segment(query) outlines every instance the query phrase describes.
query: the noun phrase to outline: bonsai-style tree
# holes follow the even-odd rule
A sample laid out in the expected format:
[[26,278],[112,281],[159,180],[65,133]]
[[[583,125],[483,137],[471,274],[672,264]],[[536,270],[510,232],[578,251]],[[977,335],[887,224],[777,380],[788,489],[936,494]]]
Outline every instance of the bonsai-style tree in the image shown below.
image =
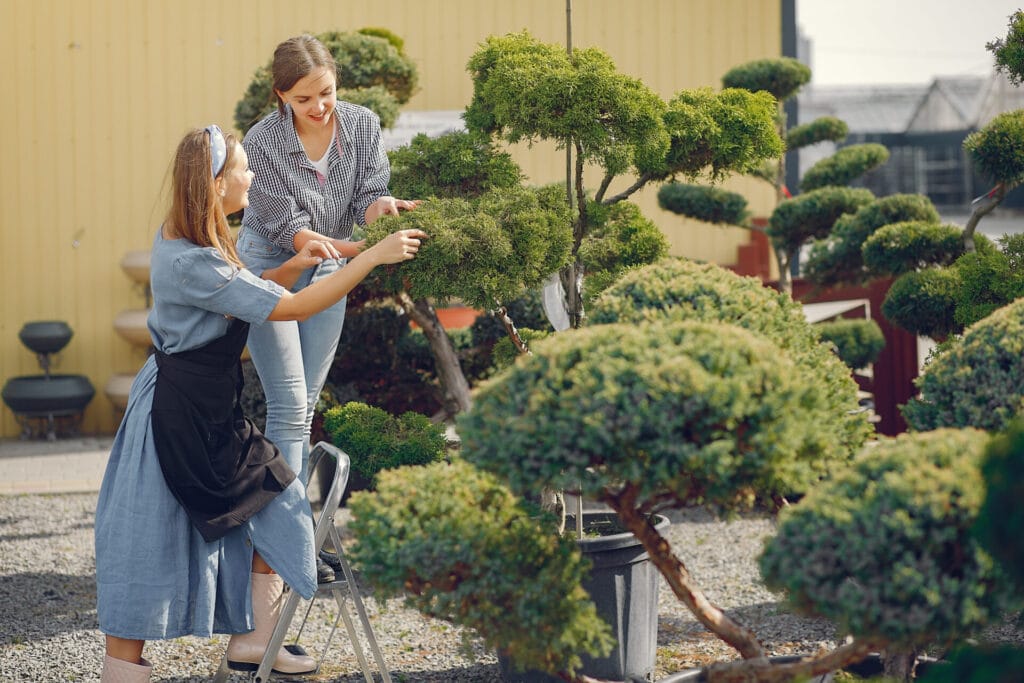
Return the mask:
[[916,655],[929,645],[944,646],[977,632],[1014,605],[1006,577],[972,533],[985,495],[980,463],[989,436],[981,430],[943,429],[889,439],[860,456],[850,468],[837,472],[830,480],[810,491],[798,504],[781,512],[777,535],[768,540],[759,563],[767,586],[786,593],[788,603],[800,613],[828,618],[837,625],[840,635],[846,634],[871,649],[884,649],[885,675],[904,681],[913,679]]
[[[417,89],[418,75],[414,62],[404,54],[402,39],[386,29],[365,28],[353,33],[332,31],[321,33],[316,36],[332,54],[337,64],[338,98],[367,107],[377,114],[384,128],[391,128],[397,119],[399,107],[407,102]],[[235,106],[235,125],[243,134],[277,106],[272,87],[271,61],[258,68],[243,97]]]
[[842,319],[817,323],[816,329],[824,342],[831,343],[840,359],[852,370],[865,368],[876,360],[884,347],[885,341],[882,331],[875,321],[868,319]]
[[[785,157],[781,155],[752,170],[751,174],[772,184],[775,189],[777,205],[766,227],[751,224],[743,195],[707,185],[668,183],[659,190],[659,206],[674,213],[710,223],[731,225],[766,232],[772,243],[778,267],[780,290],[791,292],[790,269],[797,260],[802,246],[809,240],[826,236],[839,217],[856,210],[874,199],[869,190],[847,188],[848,183],[888,160],[888,151],[878,144],[861,144],[844,147],[832,156],[818,162],[806,172],[801,182],[802,193],[794,198],[784,184]],[[731,69],[722,79],[726,88],[742,88],[755,92],[768,92],[778,100],[777,125],[789,151],[824,141],[841,142],[849,130],[845,123],[833,117],[823,117],[787,130],[783,102],[796,94],[810,78],[811,72],[807,66],[792,58],[759,59]]]
[[[714,669],[715,680],[738,680],[751,674],[784,677],[824,672],[863,657],[866,651],[858,644],[785,670],[770,666],[755,635],[710,603],[666,541],[647,519],[664,508],[705,503],[723,510],[739,510],[759,502],[782,506],[789,495],[810,490],[832,469],[848,461],[870,432],[870,425],[856,411],[856,388],[845,365],[824,345],[818,344],[798,305],[787,296],[718,267],[671,260],[631,271],[594,302],[589,327],[563,332],[535,342],[533,352],[476,389],[473,409],[457,419],[463,457],[522,496],[544,488],[572,491],[608,504],[643,545],[671,588],[705,626],[734,646],[746,661]],[[397,491],[431,491],[429,504],[409,496],[354,498],[352,505],[361,528],[353,555],[362,567],[389,566],[392,578],[376,586],[385,595],[405,594],[423,610],[442,603],[447,610],[430,612],[473,628],[502,653],[543,653],[513,660],[517,666],[560,672],[565,681],[582,681],[569,654],[596,649],[594,641],[579,636],[587,630],[552,622],[545,629],[495,635],[495,614],[533,614],[507,597],[526,581],[514,574],[519,563],[470,562],[468,542],[457,543],[457,551],[423,555],[445,529],[461,528],[460,514],[478,518],[439,501],[478,500],[458,476],[437,467],[428,475],[412,467],[380,477]],[[473,536],[506,536],[501,525],[473,531]],[[492,540],[472,543],[490,548],[504,544]],[[366,573],[376,583],[376,569]]]
[[[570,326],[579,328],[583,321],[583,278],[586,268],[579,250],[593,225],[592,203],[602,207],[621,202],[648,184],[677,176],[721,178],[730,173],[750,170],[781,154],[782,146],[774,125],[776,104],[772,95],[733,88],[714,93],[709,89],[683,90],[667,103],[641,82],[618,72],[607,54],[596,48],[576,49],[570,56],[563,47],[539,42],[525,32],[488,38],[467,64],[474,82],[473,100],[463,115],[468,129],[510,142],[549,140],[574,153],[571,199],[574,213],[572,263],[560,272]],[[586,165],[596,166],[601,178],[590,201],[583,182]],[[612,183],[628,172],[633,175],[629,186],[613,193]]]

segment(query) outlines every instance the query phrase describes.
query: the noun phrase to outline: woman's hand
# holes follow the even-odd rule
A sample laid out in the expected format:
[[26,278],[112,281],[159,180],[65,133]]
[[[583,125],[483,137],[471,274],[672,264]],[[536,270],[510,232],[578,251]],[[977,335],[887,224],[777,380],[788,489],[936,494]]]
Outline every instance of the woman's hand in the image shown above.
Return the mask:
[[352,258],[359,254],[365,247],[365,240],[354,241],[347,240],[333,239],[332,244],[340,255],[340,257],[347,258]]
[[428,237],[427,233],[417,229],[398,230],[391,234],[362,253],[370,254],[381,264],[389,264],[398,263],[414,258],[418,251],[422,240]]
[[292,265],[296,267],[300,270],[304,270],[318,265],[327,259],[335,259],[339,257],[338,251],[328,239],[313,239],[307,241],[299,252],[291,259]]
[[371,224],[378,218],[384,215],[398,215],[400,211],[407,210],[413,210],[419,205],[421,200],[407,200],[397,199],[391,196],[381,196],[376,199],[367,209],[364,217],[367,224]]

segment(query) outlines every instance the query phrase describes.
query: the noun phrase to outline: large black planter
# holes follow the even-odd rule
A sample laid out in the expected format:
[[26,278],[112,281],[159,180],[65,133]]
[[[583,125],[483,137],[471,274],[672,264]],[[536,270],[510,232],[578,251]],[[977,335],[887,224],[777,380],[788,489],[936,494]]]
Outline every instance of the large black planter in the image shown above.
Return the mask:
[[38,321],[25,323],[19,332],[19,338],[26,347],[38,354],[49,354],[58,352],[64,348],[72,337],[73,333],[70,327],[64,321]]
[[[859,662],[844,667],[843,671],[865,679],[881,676],[883,672],[882,657],[875,652]],[[657,683],[706,683],[707,679],[705,668],[697,668],[675,673],[664,678],[658,679]],[[946,661],[921,656],[917,660],[916,675],[921,676],[933,667],[949,666]],[[791,663],[800,660],[801,656],[784,656],[770,657],[769,660],[774,663]],[[834,672],[812,678],[811,683],[832,683],[836,680]],[[647,679],[634,679],[635,683],[640,683]]]
[[40,375],[14,377],[7,382],[2,391],[3,402],[14,412],[30,417],[37,417],[49,415],[59,416],[76,414],[82,411],[93,397],[95,392],[93,387],[87,377],[80,375],[55,374],[47,376]]
[[[597,608],[597,613],[611,628],[616,644],[612,652],[602,659],[582,655],[582,672],[592,677],[619,681],[635,679],[648,680],[655,667],[658,623],[658,591],[660,575],[649,559],[647,552],[632,533],[620,531],[614,534],[583,538],[578,541],[582,552],[592,563],[591,571],[583,584]],[[538,671],[514,672],[506,658],[498,657],[504,682],[513,683],[557,683],[561,680]],[[614,512],[584,512],[584,532],[604,527],[622,528]],[[670,523],[667,518],[658,515],[656,527],[661,533]],[[569,516],[566,528],[575,527],[575,517]]]

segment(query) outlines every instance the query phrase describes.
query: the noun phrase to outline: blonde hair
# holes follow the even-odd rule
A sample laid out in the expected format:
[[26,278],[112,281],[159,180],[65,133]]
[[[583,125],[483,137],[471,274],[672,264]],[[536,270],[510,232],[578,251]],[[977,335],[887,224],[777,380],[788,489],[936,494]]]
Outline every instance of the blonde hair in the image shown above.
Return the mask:
[[[178,145],[172,171],[171,203],[165,223],[173,233],[200,246],[216,248],[228,262],[240,268],[244,267],[236,251],[233,237],[211,171],[211,154],[210,135],[203,129],[196,129],[189,132]],[[225,133],[226,159],[218,177],[232,167],[239,142],[233,134]]]

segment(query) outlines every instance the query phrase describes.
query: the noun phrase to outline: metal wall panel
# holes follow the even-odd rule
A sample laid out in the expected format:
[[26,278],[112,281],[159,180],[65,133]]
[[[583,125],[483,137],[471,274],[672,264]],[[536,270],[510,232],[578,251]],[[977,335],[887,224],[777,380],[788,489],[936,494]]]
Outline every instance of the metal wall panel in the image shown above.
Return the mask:
[[[119,262],[128,250],[147,249],[164,210],[170,160],[176,143],[187,129],[214,121],[231,128],[234,108],[257,66],[266,62],[278,41],[302,31],[348,30],[368,26],[386,27],[406,39],[406,50],[420,68],[420,88],[406,110],[461,110],[469,101],[472,87],[464,65],[486,36],[527,29],[541,40],[564,44],[566,11],[562,0],[379,0],[372,2],[249,0],[175,0],[0,0],[0,53],[6,102],[0,110],[0,327],[0,379],[39,372],[35,357],[19,343],[17,332],[27,320],[65,319],[75,331],[73,339],[57,359],[56,372],[87,374],[97,391],[82,424],[86,433],[110,433],[116,428],[116,416],[102,389],[113,373],[135,372],[146,356],[116,335],[112,322],[121,310],[144,307],[142,292],[120,271]],[[666,99],[682,88],[720,85],[720,76],[731,66],[751,59],[781,54],[780,0],[576,0],[573,9],[575,46],[598,46],[609,53],[623,72],[637,76]],[[637,202],[668,234],[675,253],[726,263],[734,260],[737,245],[746,241],[746,231],[696,226],[658,210],[650,189]],[[564,154],[548,144],[514,152],[533,181],[551,181],[564,176]],[[771,192],[749,181],[731,185],[750,195],[755,212],[770,206]],[[19,433],[11,411],[0,407],[0,437]]]

